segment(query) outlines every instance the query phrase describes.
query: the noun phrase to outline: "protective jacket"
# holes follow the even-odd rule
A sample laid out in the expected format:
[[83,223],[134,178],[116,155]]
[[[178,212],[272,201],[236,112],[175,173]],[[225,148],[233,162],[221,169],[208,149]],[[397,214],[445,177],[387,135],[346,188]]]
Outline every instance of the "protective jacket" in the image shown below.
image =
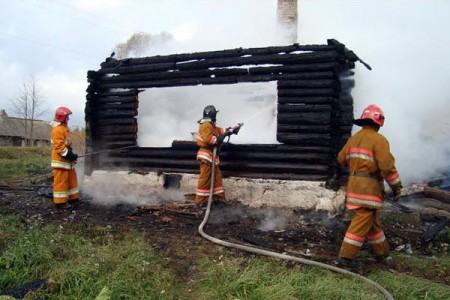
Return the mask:
[[52,150],[51,157],[51,167],[57,169],[71,170],[75,169],[75,163],[67,160],[62,156],[66,156],[68,152],[72,145],[70,138],[69,128],[66,123],[61,123],[53,128],[51,135]]
[[393,190],[402,184],[395,166],[395,160],[390,151],[389,143],[385,137],[379,133],[371,126],[364,126],[361,130],[351,137],[343,148],[339,153],[337,159],[340,165],[350,168],[350,174],[346,194],[346,203],[348,209],[356,209],[361,207],[381,209],[384,205],[385,192],[383,179],[384,179]]
[[[212,163],[212,157],[213,147],[217,145],[218,136],[225,133],[226,129],[224,128],[217,127],[214,123],[207,119],[201,119],[199,129],[196,139],[196,144],[200,147],[197,153],[197,160]],[[218,165],[220,161],[218,153],[215,160],[215,164]]]

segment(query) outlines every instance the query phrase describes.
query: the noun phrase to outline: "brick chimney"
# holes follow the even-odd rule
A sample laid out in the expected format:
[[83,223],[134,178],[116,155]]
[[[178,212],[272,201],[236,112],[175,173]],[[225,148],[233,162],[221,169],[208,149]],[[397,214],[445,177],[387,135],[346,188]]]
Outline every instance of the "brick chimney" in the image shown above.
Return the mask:
[[297,0],[278,0],[277,11],[277,24],[280,33],[288,43],[297,43],[297,21],[298,15],[297,8],[298,10],[297,4]]

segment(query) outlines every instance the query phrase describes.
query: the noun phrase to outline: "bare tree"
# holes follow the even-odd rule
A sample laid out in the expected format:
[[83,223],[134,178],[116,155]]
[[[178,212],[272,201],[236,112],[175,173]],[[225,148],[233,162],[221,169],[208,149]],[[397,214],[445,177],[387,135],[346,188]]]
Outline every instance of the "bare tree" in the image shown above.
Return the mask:
[[115,52],[115,57],[118,59],[122,59],[133,56],[139,56],[143,54],[147,51],[152,47],[163,44],[172,40],[173,40],[173,36],[169,33],[166,32],[162,32],[158,34],[150,34],[142,32],[137,32],[132,35],[125,43],[120,43],[116,45],[113,51]]
[[36,80],[34,75],[30,75],[28,79],[23,81],[19,89],[16,97],[10,101],[12,105],[14,113],[24,120],[23,122],[25,137],[25,144],[33,146],[34,144],[34,121],[41,116],[47,113],[47,109],[43,108],[45,102],[41,94]]

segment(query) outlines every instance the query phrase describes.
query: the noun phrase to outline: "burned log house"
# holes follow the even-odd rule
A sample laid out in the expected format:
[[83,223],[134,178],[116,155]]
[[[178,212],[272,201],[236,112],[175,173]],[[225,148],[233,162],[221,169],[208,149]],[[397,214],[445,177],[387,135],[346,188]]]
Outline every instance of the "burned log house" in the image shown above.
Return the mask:
[[[88,72],[88,81],[86,109],[87,153],[136,145],[138,125],[136,117],[138,113],[139,92],[150,88],[207,85],[234,84],[242,82],[261,82],[276,81],[278,94],[277,139],[281,144],[224,144],[221,153],[221,168],[224,176],[292,180],[325,181],[332,187],[336,181],[339,170],[335,161],[336,155],[351,133],[353,116],[353,100],[350,92],[354,84],[352,69],[359,58],[338,41],[330,39],[326,45],[298,45],[243,49],[242,48],[219,51],[178,54],[119,60],[108,58],[101,65],[101,70]],[[174,141],[171,147],[140,147],[108,152],[86,158],[86,175],[97,169],[108,170],[127,170],[140,169],[151,172],[166,173],[198,173],[198,164],[195,159],[197,147],[193,141]]]

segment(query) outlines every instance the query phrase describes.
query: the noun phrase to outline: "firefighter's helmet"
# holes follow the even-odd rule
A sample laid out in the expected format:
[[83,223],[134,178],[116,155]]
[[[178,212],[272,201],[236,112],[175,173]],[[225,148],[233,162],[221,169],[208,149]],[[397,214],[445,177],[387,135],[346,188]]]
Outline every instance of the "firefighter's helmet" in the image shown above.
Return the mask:
[[384,125],[384,121],[385,119],[383,111],[377,106],[373,104],[371,104],[363,110],[362,114],[361,114],[360,118],[354,121],[354,124],[361,126],[365,125],[366,124],[375,123],[375,125],[382,126]]
[[205,107],[203,111],[203,119],[208,118],[212,120],[214,123],[216,120],[216,116],[218,111],[219,112],[213,105],[209,105]]
[[71,110],[66,107],[58,107],[56,110],[55,114],[54,121],[62,122],[66,122],[67,121],[67,117],[71,114],[72,114]]

